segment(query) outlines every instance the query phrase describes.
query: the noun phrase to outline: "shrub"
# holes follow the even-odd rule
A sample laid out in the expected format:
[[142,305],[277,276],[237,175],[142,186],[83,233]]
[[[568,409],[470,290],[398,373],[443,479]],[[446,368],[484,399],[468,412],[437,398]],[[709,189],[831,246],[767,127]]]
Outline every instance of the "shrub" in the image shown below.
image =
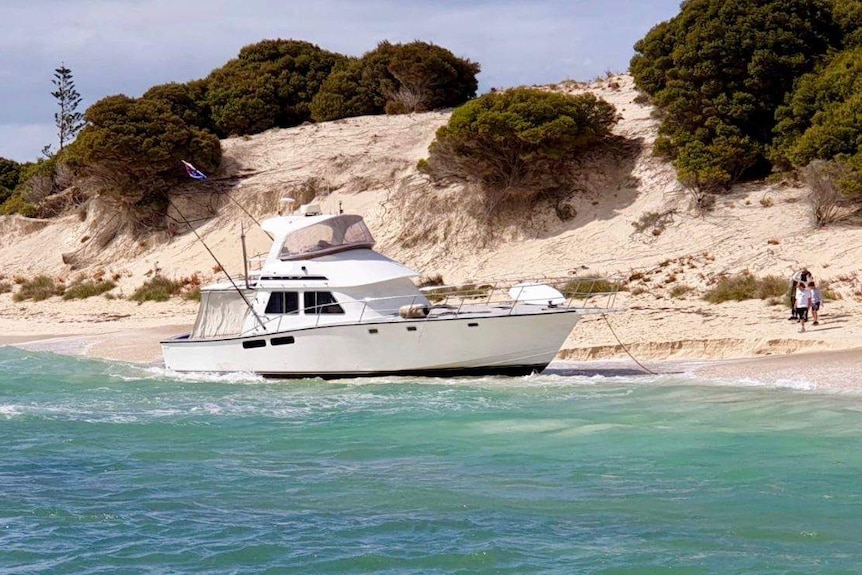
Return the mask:
[[145,301],[155,301],[160,302],[167,301],[173,296],[177,295],[182,291],[183,283],[178,281],[171,280],[160,274],[156,274],[133,292],[129,299],[141,303]]
[[[630,68],[638,88],[649,94],[665,115],[660,128],[664,152],[676,160],[683,156],[677,167],[681,174],[706,192],[711,188],[725,188],[736,180],[763,174],[768,166],[766,151],[771,142],[776,110],[800,75],[811,70],[819,58],[841,43],[841,31],[833,19],[828,0],[691,0],[682,3],[680,14],[656,26],[636,44]],[[704,148],[685,151],[695,141]]]
[[786,279],[773,275],[757,278],[747,271],[738,274],[722,278],[704,294],[703,298],[711,303],[721,303],[727,301],[741,301],[749,299],[766,299],[785,296],[788,288],[788,283]]
[[187,290],[182,293],[182,299],[189,301],[194,301],[201,302],[201,287],[198,285]]
[[343,61],[324,82],[311,104],[312,117],[317,122],[361,115],[407,113],[457,106],[474,97],[478,86],[476,76],[479,72],[479,65],[468,60],[459,58],[445,48],[421,41],[395,45],[385,41],[360,58]]
[[564,187],[574,162],[587,150],[610,136],[610,129],[618,118],[614,106],[589,94],[573,96],[530,89],[514,89],[504,92],[489,93],[456,109],[447,124],[439,129],[429,149],[428,172],[435,179],[458,179],[479,184],[491,209],[510,199],[532,200],[544,192],[556,191]]
[[215,135],[189,125],[173,112],[166,102],[156,99],[133,99],[122,95],[106,97],[92,105],[84,114],[88,124],[67,149],[69,163],[77,169],[79,174],[90,178],[102,194],[115,199],[128,208],[146,208],[155,207],[163,211],[170,185],[187,181],[187,176],[180,161],[190,158],[203,171],[212,171],[219,165],[221,157],[220,143]]
[[79,280],[69,285],[63,293],[63,300],[84,299],[95,296],[101,295],[114,289],[116,285],[113,281],[97,280]]
[[31,280],[27,280],[22,283],[18,291],[13,295],[13,300],[18,302],[30,299],[34,301],[41,301],[49,298],[55,295],[61,295],[63,292],[62,284],[55,283],[54,279],[45,275],[40,275]]
[[311,119],[310,103],[336,65],[347,60],[345,56],[323,50],[313,44],[301,41],[277,39],[264,41],[243,47],[238,56],[207,76],[207,102],[210,108],[213,124],[219,136],[253,134],[275,127],[291,127]]
[[837,54],[816,70],[801,77],[787,103],[776,111],[778,122],[774,129],[776,136],[774,155],[782,165],[804,166],[815,159],[829,160],[841,154],[851,156],[859,152],[859,141],[862,136],[862,121],[856,116],[862,101],[862,47]]
[[0,281],[0,294],[10,293],[12,290],[12,285],[10,282],[6,281],[2,281],[1,283]]
[[643,233],[649,228],[655,236],[656,229],[660,233],[665,229],[667,225],[673,222],[673,218],[677,211],[672,209],[659,212],[646,212],[639,217],[637,221],[631,223],[637,233]]
[[0,214],[5,215],[11,215],[16,213],[26,217],[35,217],[37,213],[36,206],[26,201],[20,192],[14,192],[0,207]]
[[438,273],[428,276],[421,276],[417,283],[417,287],[421,288],[425,287],[436,286],[444,286],[444,281],[442,275]]
[[6,201],[18,184],[22,166],[15,161],[0,157],[0,204]]
[[167,104],[173,114],[180,118],[187,125],[211,131],[216,131],[211,119],[211,112],[206,98],[208,86],[206,80],[197,80],[186,83],[171,83],[154,86],[146,91],[141,98],[147,100],[159,101]]
[[672,287],[669,292],[669,295],[674,298],[679,298],[690,293],[695,290],[691,286],[684,284],[680,284]]

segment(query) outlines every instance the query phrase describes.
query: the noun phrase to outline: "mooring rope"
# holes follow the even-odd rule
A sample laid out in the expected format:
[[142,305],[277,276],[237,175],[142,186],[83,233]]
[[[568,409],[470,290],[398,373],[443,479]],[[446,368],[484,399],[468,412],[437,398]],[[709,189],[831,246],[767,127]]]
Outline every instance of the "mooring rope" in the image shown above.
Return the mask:
[[658,375],[660,374],[648,368],[644,365],[631,353],[627,347],[620,339],[617,335],[610,323],[605,313],[602,313],[601,316],[605,321],[615,339],[620,346],[631,359],[642,369],[646,372],[653,375]]

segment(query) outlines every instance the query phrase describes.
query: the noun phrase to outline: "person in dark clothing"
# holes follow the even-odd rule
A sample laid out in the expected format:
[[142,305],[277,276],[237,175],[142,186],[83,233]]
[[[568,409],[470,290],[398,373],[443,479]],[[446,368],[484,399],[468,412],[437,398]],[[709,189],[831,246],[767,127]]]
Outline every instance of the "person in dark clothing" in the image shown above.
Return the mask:
[[796,308],[796,294],[797,288],[800,282],[804,283],[805,285],[813,278],[807,267],[803,267],[793,275],[790,282],[789,298],[791,310],[791,316],[787,319],[792,320],[799,320]]

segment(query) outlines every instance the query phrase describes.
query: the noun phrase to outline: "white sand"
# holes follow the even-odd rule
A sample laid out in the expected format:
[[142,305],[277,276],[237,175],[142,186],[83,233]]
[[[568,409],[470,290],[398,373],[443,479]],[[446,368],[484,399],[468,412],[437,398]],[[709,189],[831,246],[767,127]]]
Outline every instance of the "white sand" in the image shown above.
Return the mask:
[[[514,214],[490,236],[469,213],[461,188],[425,186],[415,167],[449,113],[355,118],[224,140],[224,174],[215,174],[207,184],[190,183],[177,202],[187,214],[202,217],[197,229],[232,275],[242,273],[239,228],[246,226],[250,253],[264,253],[270,241],[237,206],[238,202],[257,219],[275,215],[281,197],[296,195],[298,188],[316,188],[324,210],[362,213],[379,242],[376,249],[427,274],[440,273],[449,282],[508,276],[645,275],[628,283],[633,292],[622,292],[616,302],[625,312],[586,318],[575,329],[558,357],[570,360],[628,358],[624,348],[642,361],[747,358],[862,348],[862,281],[857,277],[862,256],[862,229],[841,227],[813,229],[804,200],[805,188],[793,183],[742,185],[719,199],[715,211],[703,217],[692,214],[671,166],[651,155],[658,125],[649,106],[638,104],[631,77],[621,75],[585,86],[567,82],[555,88],[572,93],[588,89],[615,104],[622,117],[614,132],[629,141],[626,151],[587,158],[570,204],[578,214],[571,220],[559,221],[550,205]],[[91,243],[105,224],[104,207],[94,201],[84,221],[77,213],[51,222],[0,216],[0,270],[6,281],[43,274],[67,280],[99,271],[120,277],[117,293],[128,295],[155,270],[176,278],[198,273],[206,280],[218,278],[214,263],[194,235],[178,228],[179,235],[139,238],[123,233],[101,249]],[[163,304],[92,298],[80,301],[13,302],[10,293],[0,295],[0,343],[55,337],[75,352],[108,358],[149,363],[159,361],[158,339],[189,330],[197,305],[177,299]],[[723,275],[749,270],[756,275],[776,274],[786,279],[803,264],[842,298],[824,305],[822,325],[801,333],[787,319],[787,308],[757,300],[712,305],[700,298],[705,289]],[[647,213],[673,211],[670,222],[658,235],[632,227]],[[90,248],[90,263],[72,271],[60,254]],[[208,194],[231,184],[229,199]],[[670,293],[684,285],[692,291],[680,297]],[[841,365],[851,363],[856,354],[842,356]],[[211,206],[218,214],[206,219]]]

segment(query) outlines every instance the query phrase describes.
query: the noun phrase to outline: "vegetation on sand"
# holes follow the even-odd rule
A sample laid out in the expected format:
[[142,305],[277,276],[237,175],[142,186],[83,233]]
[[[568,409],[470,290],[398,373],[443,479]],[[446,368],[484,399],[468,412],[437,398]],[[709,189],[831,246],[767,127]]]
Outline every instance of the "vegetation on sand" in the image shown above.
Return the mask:
[[420,162],[420,167],[436,180],[454,179],[477,184],[482,191],[489,212],[510,200],[534,201],[537,197],[565,189],[575,163],[583,153],[610,136],[610,129],[618,119],[615,107],[591,94],[572,96],[532,89],[514,89],[484,95],[456,109],[447,124],[439,129],[429,149],[429,158]]
[[749,299],[766,299],[785,296],[788,288],[788,280],[774,275],[770,275],[760,278],[755,277],[748,270],[738,274],[721,278],[717,283],[705,292],[703,298],[711,303],[721,303],[727,301],[741,301]]

